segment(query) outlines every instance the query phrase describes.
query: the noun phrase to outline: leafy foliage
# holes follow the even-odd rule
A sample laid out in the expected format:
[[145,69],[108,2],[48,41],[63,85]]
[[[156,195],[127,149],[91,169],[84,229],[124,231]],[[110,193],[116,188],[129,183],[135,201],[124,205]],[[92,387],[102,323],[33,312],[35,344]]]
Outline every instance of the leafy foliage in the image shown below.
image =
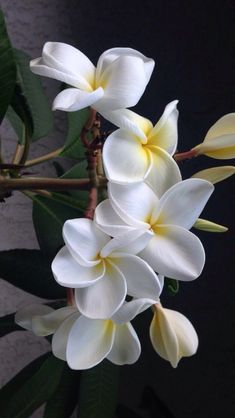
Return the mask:
[[10,41],[8,37],[3,14],[0,8],[0,124],[4,117],[8,107],[11,101],[14,91],[16,79],[16,67],[13,52]]
[[[37,250],[16,249],[7,251],[0,252],[0,276],[11,284],[37,296],[42,298],[53,299],[62,298],[66,297],[65,289],[57,284],[53,277],[51,270],[51,258],[45,257],[41,251]],[[1,329],[0,334],[1,336]]]
[[82,372],[80,387],[80,393],[78,405],[78,418],[113,418],[116,409],[118,385],[119,368],[105,359],[102,363],[91,369]]
[[68,112],[68,132],[63,151],[61,152],[61,156],[64,156],[77,159],[84,157],[84,148],[80,140],[80,136],[82,129],[86,122],[88,118],[89,114],[88,108],[86,108],[75,112]]

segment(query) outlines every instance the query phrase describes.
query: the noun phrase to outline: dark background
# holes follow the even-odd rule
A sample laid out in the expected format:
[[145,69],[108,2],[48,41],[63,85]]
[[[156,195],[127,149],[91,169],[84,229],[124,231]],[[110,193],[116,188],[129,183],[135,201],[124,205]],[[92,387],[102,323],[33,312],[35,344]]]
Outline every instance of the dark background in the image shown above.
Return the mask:
[[[235,111],[235,1],[177,1],[163,0],[75,1],[68,2],[71,19],[74,44],[95,62],[104,50],[116,46],[134,47],[157,62],[153,75],[144,95],[134,110],[156,122],[163,111],[166,104],[172,100],[179,99],[179,150],[184,151],[201,142],[210,126],[223,115]],[[234,178],[229,179],[217,185],[215,192],[203,213],[203,217],[228,226],[230,232],[223,234],[199,233],[205,247],[207,258],[205,268],[200,278],[193,283],[181,283],[179,294],[174,297],[164,294],[162,300],[167,307],[175,309],[186,315],[192,321],[199,335],[199,351],[194,357],[181,360],[178,368],[174,369],[154,352],[148,338],[148,329],[151,316],[148,312],[136,320],[136,326],[142,342],[142,356],[137,364],[122,368],[122,384],[120,390],[120,398],[122,403],[135,410],[144,413],[140,407],[144,388],[149,385],[171,410],[175,418],[235,418],[235,320],[234,235],[231,230],[234,223]],[[192,162],[183,162],[182,167],[183,174],[187,176],[203,168],[218,165],[230,165],[231,161],[220,161],[202,157]],[[148,390],[149,404],[152,409],[152,417],[167,417],[166,413],[157,413],[154,405],[155,401]]]

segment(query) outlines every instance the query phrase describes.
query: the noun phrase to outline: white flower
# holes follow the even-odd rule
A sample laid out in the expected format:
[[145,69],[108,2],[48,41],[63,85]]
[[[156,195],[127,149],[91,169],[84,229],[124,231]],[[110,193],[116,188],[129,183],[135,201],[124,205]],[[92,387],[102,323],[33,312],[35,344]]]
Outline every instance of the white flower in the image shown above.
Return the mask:
[[150,327],[150,335],[151,341],[156,352],[164,359],[170,362],[173,367],[177,367],[178,363],[182,357],[186,357],[191,356],[196,353],[198,346],[198,338],[195,330],[192,324],[185,316],[178,312],[170,309],[163,308],[161,304],[157,303],[154,308],[154,315]]
[[142,95],[151,76],[154,66],[154,61],[146,57],[136,50],[129,48],[113,48],[106,51],[100,56],[96,68],[92,63],[82,52],[72,46],[63,43],[53,42],[47,42],[44,46],[42,53],[42,57],[32,60],[30,64],[31,69],[34,73],[56,79],[72,86],[58,94],[54,101],[53,108],[68,111],[76,111],[86,107],[91,106],[102,114],[105,111],[129,107],[136,105]]
[[176,184],[172,187],[159,199],[149,187],[144,183],[140,183],[126,186],[110,183],[108,187],[109,193],[109,199],[103,202],[96,208],[95,217],[95,221],[101,229],[112,236],[118,236],[126,227],[141,231],[151,231],[153,235],[145,247],[139,254],[155,271],[162,275],[180,280],[193,280],[199,276],[204,265],[205,259],[204,249],[200,241],[195,235],[188,231],[194,224],[204,207],[211,194],[214,189],[213,185],[204,180],[194,179],[189,179]]
[[52,270],[55,278],[60,285],[75,288],[75,297],[78,308],[81,313],[91,318],[110,318],[118,309],[123,303],[127,294],[134,297],[142,297],[151,299],[153,294],[160,295],[160,286],[158,278],[150,266],[143,260],[135,254],[142,250],[151,237],[151,231],[135,231],[125,232],[122,237],[113,239],[97,228],[94,222],[88,219],[73,219],[65,222],[63,229],[63,235],[66,246],[62,248],[56,256],[52,264]]
[[231,113],[224,116],[217,121],[209,130],[203,142],[195,147],[193,149],[196,155],[204,154],[205,155],[217,159],[228,159],[235,158],[235,113]]
[[98,364],[105,358],[118,365],[131,364],[137,361],[141,351],[140,343],[137,335],[130,322],[136,315],[149,307],[155,301],[146,299],[142,299],[131,302],[125,303],[113,317],[105,320],[99,319],[90,319],[80,314],[76,307],[71,306],[55,310],[47,306],[39,305],[31,305],[23,309],[16,314],[15,319],[16,323],[25,328],[32,331],[37,335],[44,336],[54,334],[52,340],[52,351],[54,355],[62,360],[66,360],[70,368],[78,370],[88,369]]
[[107,115],[116,125],[122,127],[110,135],[106,140],[103,151],[103,156],[104,166],[107,177],[110,181],[122,184],[127,184],[144,180],[156,191],[159,196],[163,194],[166,190],[176,183],[181,180],[180,171],[177,164],[171,156],[175,152],[177,144],[177,127],[178,111],[176,107],[178,101],[173,101],[167,105],[162,116],[155,126],[147,119],[127,109],[111,112],[112,116]]

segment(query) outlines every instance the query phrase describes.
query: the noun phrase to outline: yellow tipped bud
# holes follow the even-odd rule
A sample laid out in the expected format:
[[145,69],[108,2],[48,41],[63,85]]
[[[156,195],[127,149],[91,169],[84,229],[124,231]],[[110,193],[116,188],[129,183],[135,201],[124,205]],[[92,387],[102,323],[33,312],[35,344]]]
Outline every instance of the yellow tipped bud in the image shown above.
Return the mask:
[[215,184],[235,174],[235,166],[221,166],[219,167],[215,167],[203,170],[196,173],[191,177],[196,178],[198,178],[206,180],[212,183],[213,184]]
[[228,228],[222,225],[206,220],[199,218],[198,219],[193,226],[197,229],[199,230],[216,233],[220,233],[228,231]]

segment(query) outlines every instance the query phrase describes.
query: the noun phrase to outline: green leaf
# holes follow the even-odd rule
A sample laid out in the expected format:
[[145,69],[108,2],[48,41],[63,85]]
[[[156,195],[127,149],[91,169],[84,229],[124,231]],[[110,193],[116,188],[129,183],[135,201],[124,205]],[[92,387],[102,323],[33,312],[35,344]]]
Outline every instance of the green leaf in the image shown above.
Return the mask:
[[84,157],[84,148],[82,143],[80,139],[80,135],[83,128],[89,116],[89,109],[85,108],[76,112],[68,112],[68,132],[63,151],[62,151],[60,155],[76,159],[79,158]]
[[64,202],[60,202],[52,200],[52,199],[36,195],[33,198],[33,220],[36,233],[41,250],[48,255],[53,256],[55,255],[59,248],[63,245],[62,230],[63,225],[66,220],[69,219],[81,217],[83,213],[80,209],[72,207],[68,204]]
[[2,337],[12,332],[22,330],[22,328],[16,324],[14,319],[15,315],[16,314],[11,314],[1,317],[0,318],[0,337]]
[[[50,106],[44,91],[39,77],[31,72],[29,65],[30,57],[22,51],[18,50],[14,50],[14,54],[17,65],[17,89],[14,96],[14,109],[22,121],[24,125],[32,125],[31,140],[33,141],[43,137],[49,134],[53,127],[53,114]],[[8,112],[8,117],[17,133],[18,134],[19,129],[15,129],[14,118],[11,111],[9,114]]]
[[61,379],[59,384],[56,390],[51,398],[47,402],[43,418],[70,418],[77,404],[79,384],[80,372],[69,369],[67,365],[65,365]]
[[23,123],[21,119],[18,115],[14,110],[12,106],[9,106],[6,115],[7,119],[8,119],[12,126],[18,138],[18,142],[21,144],[23,144],[25,139],[25,128]]
[[0,124],[4,117],[8,107],[11,101],[14,91],[16,79],[16,68],[13,51],[11,45],[7,32],[5,24],[3,13],[0,8]]
[[165,281],[166,287],[169,293],[170,294],[174,296],[178,293],[179,289],[179,284],[178,280],[173,279],[169,278],[165,278]]
[[113,418],[117,403],[118,385],[119,367],[106,360],[93,368],[82,372],[80,387],[80,393],[78,405],[79,405],[78,416],[80,418]]
[[9,381],[6,385],[1,388],[0,393],[0,409],[2,412],[6,408],[14,393],[15,393],[24,385],[26,381],[32,377],[40,368],[44,362],[49,356],[51,354],[47,353],[43,355],[42,355],[32,362],[25,367]]
[[37,250],[16,249],[7,251],[0,252],[0,277],[17,287],[23,290],[42,298],[53,299],[65,298],[66,296],[64,288],[58,285],[53,277],[51,270],[51,259],[44,256],[41,251]]
[[[60,178],[71,179],[87,178],[88,175],[87,170],[87,162],[88,161],[84,160],[75,165]],[[76,190],[69,190],[69,194],[79,202],[79,206],[84,210],[85,210],[87,205],[89,192],[88,191]]]
[[1,409],[1,418],[28,418],[33,412],[53,395],[60,381],[65,363],[51,355],[41,366],[37,372],[30,378],[16,391],[12,392],[8,403],[4,409]]

